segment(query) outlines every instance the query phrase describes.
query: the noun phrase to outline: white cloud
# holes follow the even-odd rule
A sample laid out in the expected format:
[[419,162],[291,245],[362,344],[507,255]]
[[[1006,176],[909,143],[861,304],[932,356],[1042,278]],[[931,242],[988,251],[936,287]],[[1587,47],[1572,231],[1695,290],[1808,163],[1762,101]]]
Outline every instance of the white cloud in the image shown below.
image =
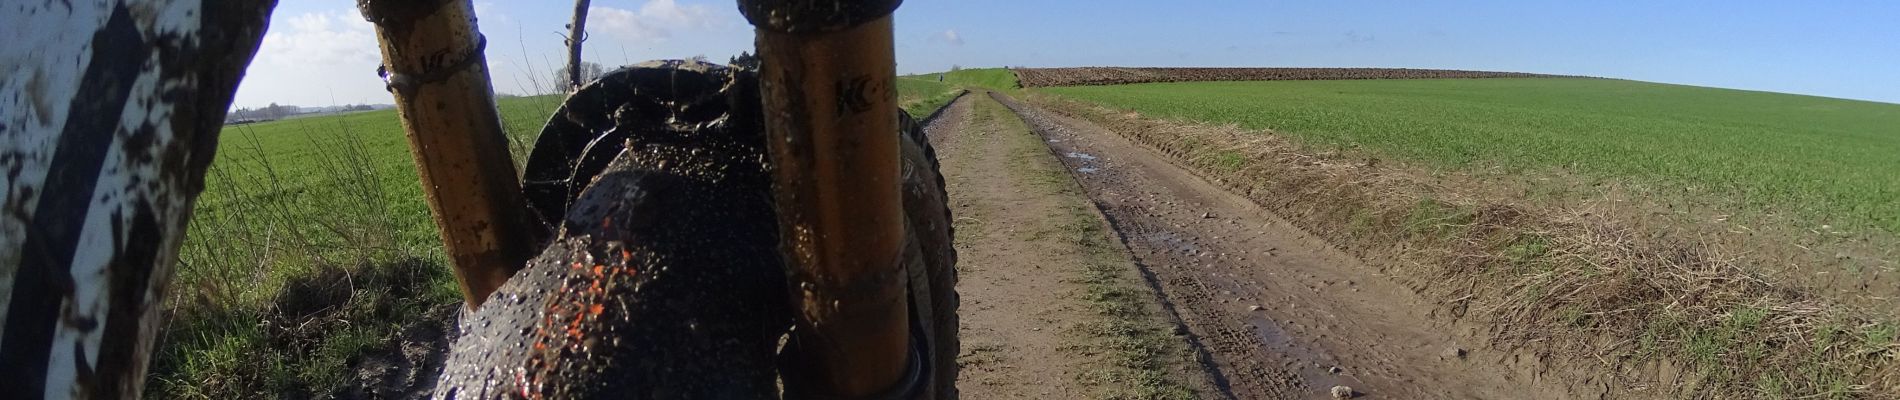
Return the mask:
[[281,25],[272,27],[261,43],[255,64],[273,67],[296,67],[301,66],[350,64],[360,69],[364,63],[373,64],[380,60],[373,26],[357,14],[347,11],[330,12],[308,13],[294,16]]
[[956,30],[952,29],[943,32],[941,36],[943,40],[952,45],[956,46],[960,46],[964,44],[964,41]]
[[591,31],[605,33],[630,42],[660,42],[670,38],[676,31],[701,30],[720,27],[723,23],[709,6],[701,5],[680,5],[674,0],[649,0],[637,10],[629,10],[611,7],[591,7],[589,13],[589,27]]
[[508,15],[501,13],[493,2],[487,1],[478,1],[473,6],[476,14],[479,19],[479,24],[484,27],[499,25],[510,25],[514,22]]
[[[393,100],[374,71],[381,61],[373,25],[363,20],[354,9],[339,7],[300,13],[280,12],[272,17],[270,29],[238,92],[235,106],[258,107],[272,102],[310,106],[332,104],[389,103]],[[588,27],[595,35],[586,48],[587,60],[613,66],[649,59],[678,58],[702,53],[717,61],[752,47],[751,29],[728,2],[700,0],[621,0],[610,2],[594,0]],[[551,13],[532,12],[545,5],[499,0],[476,0],[474,7],[489,41],[486,60],[497,92],[533,93],[535,79],[545,81],[556,67],[565,63],[566,52],[559,35],[565,33],[561,25],[569,22],[571,7]],[[607,2],[623,8],[605,7]]]
[[1343,33],[1345,44],[1354,44],[1371,43],[1376,41],[1376,37],[1372,34],[1362,34],[1356,31],[1350,30]]
[[273,102],[309,106],[343,103],[387,103],[391,101],[375,71],[381,59],[373,26],[352,9],[340,9],[329,11],[278,15],[273,17],[270,27],[239,88],[235,101],[237,106],[255,107]]

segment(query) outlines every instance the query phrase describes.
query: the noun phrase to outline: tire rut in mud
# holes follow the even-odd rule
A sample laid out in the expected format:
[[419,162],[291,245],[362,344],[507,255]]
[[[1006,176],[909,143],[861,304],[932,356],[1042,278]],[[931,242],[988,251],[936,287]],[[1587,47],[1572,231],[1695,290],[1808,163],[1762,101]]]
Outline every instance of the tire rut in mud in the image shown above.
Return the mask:
[[[1267,343],[1247,329],[1241,319],[1218,306],[1223,292],[1195,274],[1177,270],[1159,270],[1155,268],[1182,264],[1179,260],[1163,260],[1158,264],[1156,254],[1133,255],[1144,276],[1175,322],[1186,331],[1188,340],[1203,357],[1202,363],[1210,378],[1226,397],[1243,399],[1296,398],[1311,390],[1299,375],[1276,362],[1283,358],[1266,351]],[[1144,238],[1167,240],[1173,237],[1169,230],[1143,221],[1120,218],[1108,208],[1102,208],[1104,215],[1131,251],[1144,247]],[[995,93],[989,93],[992,99],[1007,106],[1035,132],[1047,141],[1052,123],[1025,113],[1023,104]],[[1054,154],[1066,159],[1094,157],[1086,154]],[[1095,201],[1097,208],[1103,207],[1103,203]],[[1187,252],[1197,251],[1188,247]]]

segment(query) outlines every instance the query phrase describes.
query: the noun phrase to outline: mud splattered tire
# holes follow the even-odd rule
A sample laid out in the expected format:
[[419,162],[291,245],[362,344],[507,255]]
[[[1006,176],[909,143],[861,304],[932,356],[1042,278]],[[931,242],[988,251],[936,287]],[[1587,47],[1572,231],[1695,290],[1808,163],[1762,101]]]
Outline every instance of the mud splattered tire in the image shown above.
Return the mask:
[[524,188],[534,211],[559,233],[546,248],[462,321],[434,394],[437,399],[541,398],[768,398],[777,396],[777,342],[790,326],[769,173],[763,157],[765,144],[755,81],[747,74],[706,63],[663,62],[614,71],[569,97],[543,130],[524,176]]
[[[546,250],[465,319],[438,384],[435,398],[488,398],[514,396],[557,398],[775,398],[775,346],[791,323],[773,210],[756,78],[750,72],[701,62],[652,62],[608,74],[567,99],[538,138],[524,173],[524,189],[534,213],[559,234]],[[914,330],[930,372],[918,398],[955,398],[957,336],[954,252],[942,179],[933,153],[919,128],[907,115],[902,118],[904,198],[910,230],[906,263]]]
[[958,310],[960,302],[955,288],[957,281],[953,229],[944,184],[936,154],[924,134],[923,127],[906,114],[900,119],[904,136],[903,148],[905,187],[904,192],[905,204],[915,256],[909,266],[912,312],[926,344],[930,375],[926,394],[919,398],[954,399],[959,396],[955,384],[959,372],[956,357],[960,352]]

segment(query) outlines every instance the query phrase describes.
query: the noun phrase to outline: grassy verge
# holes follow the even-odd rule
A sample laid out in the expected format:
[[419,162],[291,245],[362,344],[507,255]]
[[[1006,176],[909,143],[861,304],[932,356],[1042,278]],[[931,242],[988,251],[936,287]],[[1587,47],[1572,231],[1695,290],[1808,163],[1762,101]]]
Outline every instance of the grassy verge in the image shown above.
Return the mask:
[[959,69],[946,72],[906,76],[905,78],[912,78],[930,81],[937,81],[955,87],[966,87],[987,89],[997,91],[1015,91],[1021,87],[1014,72],[1004,68],[978,68],[974,69]]
[[[227,127],[195,212],[167,302],[166,319],[146,391],[156,398],[323,397],[362,379],[349,373],[366,354],[385,350],[404,327],[421,321],[444,319],[443,305],[456,303],[460,296],[448,269],[395,111],[383,110]],[[503,119],[519,158],[560,99],[546,96],[502,99]]]
[[897,80],[897,84],[900,106],[914,117],[923,118],[954,99],[958,94],[968,89],[984,89],[1007,92],[1016,92],[1020,86],[1013,71],[1001,68],[988,68],[984,69],[962,69],[939,73],[900,76]]
[[1147,118],[1117,110],[1039,95],[1035,101],[1061,113],[1092,120],[1160,152],[1375,265],[1439,303],[1441,313],[1483,329],[1497,347],[1532,351],[1556,370],[1601,372],[1596,383],[1621,391],[1649,390],[1671,396],[1706,398],[1891,398],[1900,395],[1900,343],[1895,343],[1895,322],[1882,312],[1848,306],[1749,272],[1742,250],[1633,224],[1613,206],[1571,208],[1498,201],[1487,177],[1384,162],[1364,152],[1330,146],[1308,146],[1281,135],[1227,126],[1190,125]]
[[1041,142],[1020,119],[999,104],[986,98],[976,98],[973,118],[988,120],[1000,126],[1006,137],[992,140],[1007,140],[1011,142],[1008,164],[1013,176],[1023,180],[1034,189],[1060,198],[1058,223],[1046,232],[1035,232],[1036,236],[1074,245],[1081,251],[1079,274],[1068,280],[1084,287],[1078,297],[1097,318],[1070,326],[1064,334],[1079,338],[1062,349],[1081,354],[1095,365],[1079,372],[1078,381],[1098,389],[1091,397],[1107,399],[1194,399],[1196,393],[1176,374],[1186,370],[1192,356],[1161,318],[1152,296],[1138,281],[1123,249],[1105,228],[1105,223],[1087,202],[1084,192]]
[[954,99],[962,90],[957,87],[936,80],[912,76],[897,78],[898,100],[899,106],[915,118],[924,118]]

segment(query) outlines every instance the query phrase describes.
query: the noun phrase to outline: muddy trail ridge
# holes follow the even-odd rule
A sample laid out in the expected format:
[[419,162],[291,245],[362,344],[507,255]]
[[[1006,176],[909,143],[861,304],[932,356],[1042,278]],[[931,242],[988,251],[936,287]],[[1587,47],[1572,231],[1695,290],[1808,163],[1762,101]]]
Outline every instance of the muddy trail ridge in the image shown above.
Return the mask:
[[[1602,395],[1542,379],[1510,354],[1490,354],[1472,335],[1431,319],[1432,304],[1364,263],[1237,196],[1224,191],[1150,151],[1089,122],[1061,116],[997,93],[972,93],[954,102],[927,130],[940,149],[958,223],[963,302],[963,375],[959,384],[966,398],[1043,398],[1096,397],[1076,388],[1091,387],[1089,352],[1063,352],[1067,342],[1082,340],[1059,326],[1094,317],[1076,305],[1074,282],[1057,266],[1080,262],[1059,243],[1038,243],[1010,233],[1035,230],[1063,194],[1043,195],[1024,187],[1024,171],[1003,168],[1011,151],[1061,167],[1082,193],[1067,194],[1087,206],[1115,241],[1114,256],[1131,277],[1125,283],[1144,295],[1155,311],[1151,322],[1166,329],[1185,355],[1167,375],[1203,398],[1269,399],[1330,398],[1333,386],[1351,386],[1355,398],[1575,398]],[[1006,149],[1012,135],[1033,138],[1041,149]],[[997,121],[981,111],[991,106],[1013,121]]]

